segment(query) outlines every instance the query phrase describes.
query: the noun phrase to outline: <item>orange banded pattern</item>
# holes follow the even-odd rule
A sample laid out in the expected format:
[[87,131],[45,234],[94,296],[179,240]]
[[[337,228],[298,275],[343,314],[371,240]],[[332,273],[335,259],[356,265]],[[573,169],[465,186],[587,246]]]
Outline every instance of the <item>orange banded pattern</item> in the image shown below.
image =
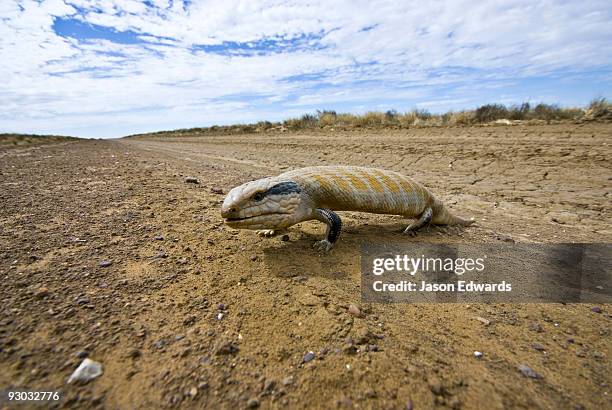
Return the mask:
[[402,215],[412,217],[420,215],[426,208],[433,205],[434,199],[426,188],[409,178],[395,172],[378,169],[348,166],[323,166],[319,167],[311,167],[285,173],[278,177],[282,179],[290,179],[298,183],[319,206],[337,210],[347,210],[377,213]]

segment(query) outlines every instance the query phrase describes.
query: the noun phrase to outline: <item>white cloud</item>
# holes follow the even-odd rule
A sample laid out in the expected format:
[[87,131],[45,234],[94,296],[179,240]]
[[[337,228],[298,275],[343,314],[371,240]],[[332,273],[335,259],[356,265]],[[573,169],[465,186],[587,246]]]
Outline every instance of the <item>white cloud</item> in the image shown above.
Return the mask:
[[[576,77],[593,70],[603,70],[609,86],[612,51],[612,9],[607,1],[509,1],[483,2],[311,1],[194,1],[152,1],[156,8],[134,0],[32,0],[0,3],[0,105],[0,131],[76,133],[84,136],[115,136],[146,129],[179,127],[285,117],[288,113],[332,106],[380,106],[382,101],[406,101],[415,106],[454,107],[462,101],[473,102],[476,93],[507,79],[543,76],[561,72]],[[101,39],[82,40],[59,36],[53,29],[54,18],[67,18],[141,36],[138,44],[123,44]],[[206,52],[193,46],[219,46],[230,42],[269,47],[251,55],[232,55]],[[457,95],[458,90],[474,90],[470,96]],[[305,76],[302,80],[289,81],[285,78]]]

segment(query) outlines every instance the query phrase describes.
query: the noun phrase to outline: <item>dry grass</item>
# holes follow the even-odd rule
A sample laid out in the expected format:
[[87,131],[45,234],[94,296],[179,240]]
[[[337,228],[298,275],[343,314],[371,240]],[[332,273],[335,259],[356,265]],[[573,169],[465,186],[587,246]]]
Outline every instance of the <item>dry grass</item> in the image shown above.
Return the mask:
[[47,135],[24,134],[6,133],[0,133],[0,146],[4,147],[11,146],[19,146],[39,144],[68,141],[71,140],[75,140],[78,138],[65,136]]
[[605,98],[594,99],[587,108],[564,108],[557,105],[540,103],[536,105],[525,103],[518,105],[506,106],[502,104],[487,104],[471,110],[433,114],[422,108],[403,113],[392,110],[385,112],[369,112],[359,115],[326,110],[305,114],[298,118],[293,118],[280,122],[261,121],[255,124],[244,124],[163,131],[146,135],[162,134],[166,135],[215,134],[234,134],[262,132],[312,130],[320,129],[327,130],[338,130],[386,128],[438,127],[453,126],[537,124],[569,121],[573,122],[596,121],[612,121],[612,104]]

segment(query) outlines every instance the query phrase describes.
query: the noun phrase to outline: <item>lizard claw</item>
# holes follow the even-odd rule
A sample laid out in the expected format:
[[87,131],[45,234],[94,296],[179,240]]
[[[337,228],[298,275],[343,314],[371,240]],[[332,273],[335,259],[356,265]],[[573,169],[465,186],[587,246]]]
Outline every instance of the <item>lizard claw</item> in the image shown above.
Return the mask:
[[316,250],[327,253],[328,252],[329,252],[333,245],[333,244],[326,239],[323,240],[315,242],[313,246]]
[[417,236],[417,234],[416,230],[411,230],[410,228],[406,228],[404,231],[404,234],[407,234],[408,236],[415,237]]
[[269,230],[265,229],[267,230],[257,230],[256,233],[261,237],[265,237],[267,238],[272,237],[276,235],[276,231],[274,230]]

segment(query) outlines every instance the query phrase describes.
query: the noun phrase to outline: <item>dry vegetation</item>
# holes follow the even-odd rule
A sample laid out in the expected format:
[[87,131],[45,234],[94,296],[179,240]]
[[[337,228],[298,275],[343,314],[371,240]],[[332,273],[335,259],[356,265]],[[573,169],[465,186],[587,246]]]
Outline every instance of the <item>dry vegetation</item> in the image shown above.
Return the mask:
[[174,135],[179,136],[193,134],[236,134],[266,132],[275,132],[324,129],[332,131],[337,130],[372,129],[390,128],[401,129],[423,127],[463,126],[484,125],[515,125],[519,124],[538,125],[560,122],[612,121],[612,104],[605,98],[594,99],[587,108],[564,108],[557,105],[540,103],[536,105],[525,103],[519,105],[507,106],[500,104],[487,104],[472,110],[434,114],[422,109],[417,109],[403,113],[392,110],[385,112],[369,112],[359,115],[328,110],[318,111],[314,114],[305,114],[298,118],[288,119],[282,122],[261,121],[253,124],[242,124],[162,131],[143,135]]
[[0,133],[0,147],[21,146],[28,145],[49,143],[54,142],[62,142],[71,140],[75,140],[78,138],[65,136],[47,135],[24,134],[6,133]]

